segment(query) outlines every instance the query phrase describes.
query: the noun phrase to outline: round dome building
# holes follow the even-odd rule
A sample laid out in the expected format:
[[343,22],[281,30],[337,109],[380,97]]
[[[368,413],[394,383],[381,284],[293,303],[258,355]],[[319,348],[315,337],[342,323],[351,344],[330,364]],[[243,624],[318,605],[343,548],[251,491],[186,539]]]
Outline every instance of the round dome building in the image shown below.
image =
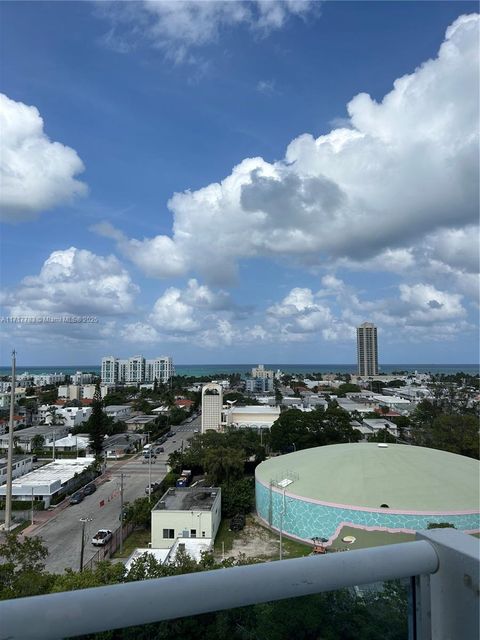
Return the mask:
[[347,525],[362,529],[410,533],[427,528],[429,523],[447,522],[466,532],[477,532],[480,527],[479,461],[439,450],[396,444],[356,443],[332,445],[308,449],[269,459],[258,466],[255,473],[256,507],[259,517],[271,528],[283,531],[288,536],[308,542],[314,537],[323,537],[331,542],[336,538],[342,527]]

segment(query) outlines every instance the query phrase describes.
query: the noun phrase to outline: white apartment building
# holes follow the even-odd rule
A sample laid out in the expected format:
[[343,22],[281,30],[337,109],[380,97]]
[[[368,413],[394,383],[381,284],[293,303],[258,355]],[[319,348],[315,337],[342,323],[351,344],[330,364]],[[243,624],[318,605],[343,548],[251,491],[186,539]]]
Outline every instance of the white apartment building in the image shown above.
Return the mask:
[[53,373],[49,374],[44,374],[34,375],[33,378],[34,385],[37,386],[55,385],[64,382],[66,377],[64,373]]
[[377,328],[371,323],[366,322],[357,328],[357,353],[358,375],[363,376],[373,376],[378,375],[378,357]]
[[[33,463],[33,456],[27,456],[23,455],[13,455],[12,466],[12,478],[15,479],[22,476],[31,471]],[[0,456],[0,485],[6,484],[8,463],[6,456]]]
[[221,431],[222,427],[223,387],[219,384],[213,383],[207,383],[202,388],[202,434],[209,430]]
[[[96,389],[96,384],[88,384],[82,386],[81,399],[93,399]],[[102,384],[100,387],[101,398],[103,398],[109,393],[115,389],[115,385]]]
[[154,382],[167,383],[170,378],[174,375],[174,370],[172,358],[168,356],[162,356],[152,359],[145,359],[143,356],[139,355],[126,359],[118,359],[112,356],[102,358],[101,375],[102,382],[106,384],[127,383],[139,384],[145,382]]
[[87,421],[90,416],[92,411],[92,407],[59,407],[56,405],[41,405],[38,411],[39,419],[42,423],[51,424],[54,422],[54,416],[56,422],[64,425],[67,429],[71,429]]
[[[0,394],[0,408],[4,409],[10,407],[11,396],[11,392],[4,392]],[[15,388],[15,405],[18,401],[26,396],[26,388]]]
[[273,370],[267,370],[265,369],[263,364],[259,364],[256,368],[252,368],[251,373],[252,378],[268,378],[273,380],[274,376],[274,374]]
[[160,548],[171,548],[175,543],[177,539],[207,539],[214,540],[221,520],[221,489],[217,487],[189,487],[185,488],[169,488],[151,511],[151,547],[155,549]]
[[88,373],[84,373],[80,371],[78,371],[73,375],[71,377],[72,383],[75,385],[79,385],[88,384],[92,382],[94,378],[93,374]]

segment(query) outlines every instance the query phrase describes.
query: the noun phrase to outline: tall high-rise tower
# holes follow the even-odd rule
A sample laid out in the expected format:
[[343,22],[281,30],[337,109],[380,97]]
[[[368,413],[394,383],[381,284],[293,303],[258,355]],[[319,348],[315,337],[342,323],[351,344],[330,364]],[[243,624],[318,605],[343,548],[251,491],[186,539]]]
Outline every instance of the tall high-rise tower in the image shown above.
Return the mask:
[[364,322],[361,326],[357,328],[357,351],[358,375],[363,376],[369,376],[378,375],[378,359],[377,336],[377,329],[373,323]]

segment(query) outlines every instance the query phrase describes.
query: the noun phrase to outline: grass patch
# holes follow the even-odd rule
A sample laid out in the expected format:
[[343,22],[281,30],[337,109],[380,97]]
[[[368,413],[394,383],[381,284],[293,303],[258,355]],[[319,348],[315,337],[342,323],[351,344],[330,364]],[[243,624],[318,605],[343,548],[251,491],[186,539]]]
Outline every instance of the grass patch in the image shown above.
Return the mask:
[[298,557],[308,556],[312,551],[312,546],[304,544],[294,540],[287,538],[284,535],[283,540],[283,548],[285,556],[293,558]]
[[134,531],[124,540],[122,553],[118,550],[113,554],[112,558],[128,558],[136,548],[147,548],[151,540],[151,533],[149,529],[139,529]]
[[[415,540],[415,534],[399,533],[390,533],[383,531],[368,531],[352,527],[346,526],[341,529],[338,536],[328,549],[337,550],[367,548],[410,541]],[[342,538],[346,536],[354,536],[356,539],[355,543],[349,544],[342,542]]]
[[25,520],[21,522],[15,527],[15,528],[10,531],[13,533],[18,534],[26,528],[31,525],[31,520]]
[[233,542],[236,536],[236,533],[230,530],[229,527],[231,518],[223,518],[220,524],[215,540],[214,551],[218,553],[222,553],[223,548],[221,543],[224,543],[224,551],[226,552],[231,550],[233,546]]

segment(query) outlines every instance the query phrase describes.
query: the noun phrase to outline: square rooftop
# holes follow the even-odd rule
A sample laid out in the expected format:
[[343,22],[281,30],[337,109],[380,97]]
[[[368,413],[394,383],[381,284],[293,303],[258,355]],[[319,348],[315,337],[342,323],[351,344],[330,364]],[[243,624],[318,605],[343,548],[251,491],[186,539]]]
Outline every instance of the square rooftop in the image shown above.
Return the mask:
[[168,489],[157,504],[153,508],[154,511],[164,510],[177,511],[211,511],[216,498],[220,491],[220,488],[214,487],[173,487]]

